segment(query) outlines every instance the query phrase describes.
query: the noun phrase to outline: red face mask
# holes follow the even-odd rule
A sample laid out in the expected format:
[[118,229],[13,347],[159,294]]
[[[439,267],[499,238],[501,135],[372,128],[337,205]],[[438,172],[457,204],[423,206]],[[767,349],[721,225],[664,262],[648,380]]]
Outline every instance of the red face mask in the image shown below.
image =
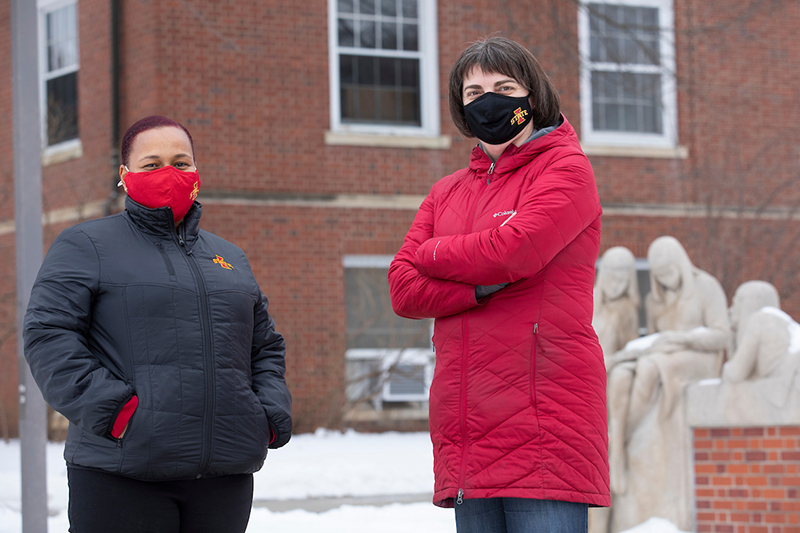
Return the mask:
[[127,194],[136,202],[146,207],[151,208],[170,207],[173,213],[174,219],[178,223],[187,214],[199,192],[200,180],[197,171],[188,172],[179,170],[172,166],[167,166],[147,172],[128,172],[125,176],[124,181]]

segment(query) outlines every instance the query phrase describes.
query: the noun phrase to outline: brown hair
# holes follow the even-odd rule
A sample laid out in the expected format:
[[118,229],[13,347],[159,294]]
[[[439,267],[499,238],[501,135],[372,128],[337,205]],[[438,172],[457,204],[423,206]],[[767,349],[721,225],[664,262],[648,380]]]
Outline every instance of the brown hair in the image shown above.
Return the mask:
[[458,130],[467,137],[475,137],[466,123],[463,100],[463,83],[466,76],[476,67],[487,73],[499,73],[513,78],[530,91],[530,99],[532,110],[532,121],[537,129],[557,125],[560,118],[560,97],[552,82],[543,70],[532,53],[519,44],[506,38],[494,36],[477,41],[468,47],[461,55],[451,70],[449,88],[449,103],[451,116]]

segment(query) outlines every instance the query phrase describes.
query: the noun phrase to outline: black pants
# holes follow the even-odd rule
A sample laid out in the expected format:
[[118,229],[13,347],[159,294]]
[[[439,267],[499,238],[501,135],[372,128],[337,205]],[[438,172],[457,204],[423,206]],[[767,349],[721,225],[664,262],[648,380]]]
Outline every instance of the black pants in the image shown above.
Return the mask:
[[68,467],[69,497],[68,511],[71,533],[95,533],[107,531],[118,533],[242,533],[246,530],[252,505],[253,493],[253,478],[252,474],[183,481],[146,482],[96,471]]

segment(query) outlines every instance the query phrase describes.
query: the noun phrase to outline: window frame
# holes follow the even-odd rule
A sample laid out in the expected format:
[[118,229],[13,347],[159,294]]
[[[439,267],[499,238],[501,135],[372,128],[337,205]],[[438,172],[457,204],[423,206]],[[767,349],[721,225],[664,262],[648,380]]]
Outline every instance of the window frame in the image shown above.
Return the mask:
[[[338,46],[338,0],[328,0],[329,74],[330,112],[330,130],[335,133],[372,134],[397,136],[436,137],[440,136],[439,88],[438,69],[437,0],[418,0],[418,28],[419,50],[415,52],[394,50],[388,55],[380,48],[370,49]],[[420,126],[408,126],[384,124],[352,123],[343,123],[341,119],[341,102],[340,63],[340,54],[351,55],[362,55],[382,57],[403,57],[420,59]]]
[[[349,361],[367,360],[379,362],[383,373],[379,387],[380,393],[372,402],[375,409],[380,412],[383,402],[403,402],[414,401],[427,402],[435,364],[435,351],[431,340],[429,348],[345,348],[345,365]],[[392,364],[400,362],[424,367],[424,392],[419,394],[399,394],[390,392],[391,378],[389,371]],[[390,255],[343,255],[342,260],[343,271],[349,268],[365,269],[370,268],[388,269],[394,257]],[[431,338],[433,333],[433,322],[432,318],[429,322]],[[349,396],[347,401],[353,401]]]
[[[48,146],[48,124],[47,85],[48,81],[68,74],[80,72],[80,24],[78,0],[37,0],[38,20],[38,43],[40,102],[40,113],[43,157],[46,161],[54,158],[58,159],[59,154],[67,152],[78,154],[82,152],[79,127],[77,137]],[[68,67],[64,67],[52,72],[48,72],[48,58],[46,24],[47,14],[74,4],[76,12],[76,60],[74,64]],[[80,100],[78,99],[78,113],[80,113]]]
[[[587,0],[581,2],[578,11],[578,26],[580,66],[581,140],[585,145],[655,148],[678,148],[676,68],[675,53],[674,10],[673,0]],[[626,132],[595,130],[593,126],[593,118],[591,76],[593,68],[607,72],[657,73],[661,75],[661,93],[663,133],[659,134],[638,132]],[[660,35],[659,44],[661,56],[661,65],[641,65],[591,62],[589,14],[588,3],[595,3],[636,7],[658,8]]]

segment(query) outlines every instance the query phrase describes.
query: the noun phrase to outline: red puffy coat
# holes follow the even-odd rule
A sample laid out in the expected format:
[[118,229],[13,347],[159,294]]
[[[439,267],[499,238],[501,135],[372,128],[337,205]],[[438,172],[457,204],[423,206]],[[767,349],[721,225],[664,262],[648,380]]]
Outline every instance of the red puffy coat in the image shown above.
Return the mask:
[[[430,395],[430,427],[434,450],[435,504],[451,508],[456,498],[516,497],[580,502],[602,506],[609,505],[607,442],[606,375],[601,349],[591,324],[593,283],[600,242],[600,205],[593,172],[571,125],[565,120],[555,131],[518,147],[510,145],[495,164],[479,147],[473,149],[469,167],[437,182],[421,206],[401,248],[390,266],[389,279],[394,312],[408,318],[435,318],[434,341],[437,359]],[[475,285],[512,284],[480,301],[475,300]]]

